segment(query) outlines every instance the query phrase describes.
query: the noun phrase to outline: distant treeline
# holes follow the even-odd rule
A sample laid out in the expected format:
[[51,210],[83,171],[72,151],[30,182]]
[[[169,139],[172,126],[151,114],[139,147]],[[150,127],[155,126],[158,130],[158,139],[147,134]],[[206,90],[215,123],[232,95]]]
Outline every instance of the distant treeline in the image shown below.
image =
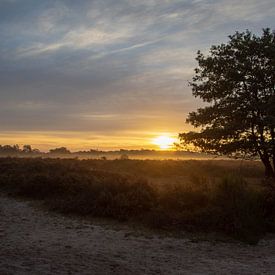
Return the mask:
[[133,150],[122,149],[111,151],[105,151],[94,149],[87,150],[81,151],[77,151],[71,152],[68,148],[64,147],[60,147],[51,149],[47,152],[43,152],[36,148],[34,148],[30,145],[24,145],[21,147],[18,145],[0,145],[0,155],[9,156],[22,156],[26,155],[31,156],[31,155],[36,156],[50,155],[75,156],[87,156],[102,157],[110,155],[116,155],[126,159],[129,156],[142,156],[151,155],[160,156],[164,155],[177,156],[183,156],[188,154],[195,155],[203,155],[200,153],[185,151],[160,151],[147,149]]
[[0,145],[0,154],[9,155],[24,154],[28,153],[27,154],[33,153],[34,154],[38,154],[43,153],[38,149],[34,149],[30,146],[32,145],[24,145],[21,149],[19,145]]

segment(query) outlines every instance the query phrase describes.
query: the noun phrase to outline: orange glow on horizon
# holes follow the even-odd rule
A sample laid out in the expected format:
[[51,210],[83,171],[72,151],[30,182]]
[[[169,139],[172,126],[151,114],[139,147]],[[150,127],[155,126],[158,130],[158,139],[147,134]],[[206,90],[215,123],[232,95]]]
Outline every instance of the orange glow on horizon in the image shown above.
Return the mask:
[[112,133],[106,134],[98,132],[71,132],[67,131],[61,132],[53,131],[49,132],[39,131],[14,131],[6,132],[4,131],[0,133],[0,145],[13,145],[17,144],[21,147],[26,144],[45,152],[51,149],[59,147],[67,147],[70,151],[88,150],[92,149],[107,150],[131,149],[136,150],[143,149],[166,150],[173,150],[173,143],[177,141],[173,134],[160,132],[156,131],[152,132],[146,131],[130,131],[118,133]]
[[157,137],[152,140],[152,144],[156,145],[162,150],[167,150],[172,149],[173,144],[176,142],[176,138],[174,138],[168,135],[161,135]]

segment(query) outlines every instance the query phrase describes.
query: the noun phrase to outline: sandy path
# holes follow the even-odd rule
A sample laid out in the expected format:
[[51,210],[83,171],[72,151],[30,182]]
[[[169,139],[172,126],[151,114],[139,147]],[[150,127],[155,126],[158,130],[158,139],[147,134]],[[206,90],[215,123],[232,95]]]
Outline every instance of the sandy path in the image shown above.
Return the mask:
[[34,208],[28,203],[0,196],[0,274],[110,274],[275,274],[275,240],[264,240],[256,247],[233,243],[231,244],[226,243],[196,242],[186,239],[166,238],[155,236],[139,236],[129,229],[113,230],[105,226],[95,225],[88,221],[66,218]]

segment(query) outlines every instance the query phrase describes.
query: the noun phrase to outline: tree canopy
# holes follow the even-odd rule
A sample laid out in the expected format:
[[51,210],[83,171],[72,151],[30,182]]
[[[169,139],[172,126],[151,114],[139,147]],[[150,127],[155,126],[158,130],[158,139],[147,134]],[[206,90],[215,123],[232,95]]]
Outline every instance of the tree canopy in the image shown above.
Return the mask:
[[235,156],[247,156],[252,157],[259,156],[266,169],[266,176],[275,178],[275,32],[265,28],[260,36],[254,35],[250,31],[238,32],[230,36],[228,43],[211,47],[207,56],[198,51],[196,59],[198,63],[194,76],[190,84],[192,88],[193,95],[202,99],[206,106],[188,114],[187,122],[200,130],[196,132],[180,133],[179,137],[182,144],[192,145],[205,152]]

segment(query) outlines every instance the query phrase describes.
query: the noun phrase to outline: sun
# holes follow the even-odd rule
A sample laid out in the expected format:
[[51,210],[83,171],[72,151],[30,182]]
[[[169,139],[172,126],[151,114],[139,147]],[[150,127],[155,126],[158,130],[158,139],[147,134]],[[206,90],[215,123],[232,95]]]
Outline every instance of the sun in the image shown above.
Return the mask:
[[160,149],[164,150],[171,149],[172,145],[176,142],[176,139],[170,136],[166,135],[162,135],[157,137],[152,140],[152,144],[159,146]]

